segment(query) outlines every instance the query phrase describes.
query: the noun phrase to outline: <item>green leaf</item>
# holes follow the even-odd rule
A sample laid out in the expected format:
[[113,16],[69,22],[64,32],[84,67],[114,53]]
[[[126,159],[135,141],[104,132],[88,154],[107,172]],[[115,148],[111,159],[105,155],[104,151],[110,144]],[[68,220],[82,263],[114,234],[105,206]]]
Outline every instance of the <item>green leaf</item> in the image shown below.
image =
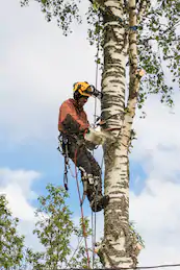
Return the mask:
[[44,6],[47,2],[47,0],[41,0],[41,1]]

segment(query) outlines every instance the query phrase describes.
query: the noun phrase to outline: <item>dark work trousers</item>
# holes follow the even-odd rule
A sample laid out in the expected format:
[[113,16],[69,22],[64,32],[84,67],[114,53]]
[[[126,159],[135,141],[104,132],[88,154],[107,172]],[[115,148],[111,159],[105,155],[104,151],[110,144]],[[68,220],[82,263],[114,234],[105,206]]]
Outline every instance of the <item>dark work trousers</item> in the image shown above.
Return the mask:
[[[91,153],[86,147],[85,145],[80,145],[80,147],[74,139],[73,140],[69,139],[68,142],[68,155],[71,160],[75,163],[77,167],[82,167],[85,171],[87,173],[99,178],[98,180],[99,182],[98,186],[97,191],[95,190],[94,185],[92,185],[88,184],[87,196],[89,201],[92,201],[94,198],[97,192],[98,196],[102,194],[102,184],[101,173],[101,169],[99,165]],[[83,172],[81,172],[81,176],[83,176]],[[76,153],[76,158],[75,156]]]

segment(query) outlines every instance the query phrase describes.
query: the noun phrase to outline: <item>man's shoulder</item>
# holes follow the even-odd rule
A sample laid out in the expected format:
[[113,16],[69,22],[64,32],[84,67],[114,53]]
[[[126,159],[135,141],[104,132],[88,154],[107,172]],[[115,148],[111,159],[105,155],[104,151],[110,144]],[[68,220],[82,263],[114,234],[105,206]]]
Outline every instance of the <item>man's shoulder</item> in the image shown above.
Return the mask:
[[75,103],[73,102],[74,100],[70,98],[66,100],[61,104],[61,106],[66,105],[72,106],[71,105]]

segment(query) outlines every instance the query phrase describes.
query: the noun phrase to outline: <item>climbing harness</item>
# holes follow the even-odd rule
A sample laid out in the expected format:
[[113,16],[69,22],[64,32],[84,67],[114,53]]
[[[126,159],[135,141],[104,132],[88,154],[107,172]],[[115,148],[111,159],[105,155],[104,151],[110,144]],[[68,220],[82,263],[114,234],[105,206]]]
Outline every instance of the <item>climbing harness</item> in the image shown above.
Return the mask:
[[[87,265],[89,269],[90,267],[90,260],[88,247],[87,240],[87,236],[86,229],[84,221],[84,216],[82,204],[83,204],[83,197],[81,200],[81,197],[78,179],[77,166],[76,168],[77,162],[77,151],[81,144],[82,143],[78,142],[77,147],[75,151],[75,162],[74,160],[75,166],[75,176],[74,176],[71,171],[72,178],[73,176],[76,180],[77,187],[80,204],[81,211],[82,229],[84,239],[85,243],[85,247],[87,258]],[[67,175],[68,173],[68,169],[70,169],[68,153],[68,139],[66,138],[62,138],[64,137],[60,134],[58,137],[59,143],[58,150],[64,157],[64,178],[63,178],[65,190],[68,191],[68,179]]]
[[[91,218],[92,236],[92,267],[94,270],[95,256],[95,252],[94,252],[96,241],[96,219],[97,201],[97,190],[99,189],[96,189],[95,200],[95,214],[91,209]],[[99,68],[99,64],[98,59],[99,61],[100,43],[100,30],[98,34],[97,47],[96,64],[95,80],[95,84],[96,90],[98,87],[98,82]],[[97,121],[97,98],[95,98],[94,111],[94,125],[96,125]],[[100,25],[100,13],[99,11],[98,18],[98,22]],[[94,150],[93,152],[93,157],[94,155]]]

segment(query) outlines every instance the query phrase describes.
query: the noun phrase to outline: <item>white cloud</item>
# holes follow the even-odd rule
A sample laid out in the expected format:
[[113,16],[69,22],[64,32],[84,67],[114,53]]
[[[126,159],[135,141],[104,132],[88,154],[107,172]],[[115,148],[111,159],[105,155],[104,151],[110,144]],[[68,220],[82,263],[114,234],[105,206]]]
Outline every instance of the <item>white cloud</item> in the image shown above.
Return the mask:
[[37,194],[32,191],[32,184],[39,179],[41,175],[38,172],[34,171],[16,170],[12,170],[8,168],[0,168],[0,194],[5,194],[8,202],[8,206],[12,213],[13,217],[19,218],[19,224],[18,229],[20,233],[26,236],[25,243],[28,246],[33,246],[34,249],[38,249],[40,246],[36,237],[32,234],[36,220],[34,213],[36,209],[31,205],[31,201],[37,198]]
[[135,220],[137,224],[137,228],[145,240],[146,248],[142,252],[140,256],[140,265],[145,264],[152,265],[152,264],[175,263],[179,263],[179,253],[180,245],[178,240],[180,235],[179,223],[180,213],[178,206],[180,203],[180,186],[179,177],[180,169],[179,165],[180,155],[180,141],[179,139],[180,129],[178,124],[180,120],[180,110],[178,105],[180,100],[180,96],[177,92],[174,97],[175,101],[175,106],[173,110],[164,105],[160,104],[156,97],[149,98],[146,104],[145,109],[147,113],[147,117],[144,121],[136,117],[134,127],[137,133],[138,140],[134,143],[134,147],[131,155],[131,159],[140,163],[147,176],[145,180],[145,187],[139,196],[134,195],[131,191],[130,198],[130,215],[131,219]]
[[179,205],[180,201],[179,194],[180,190],[180,186],[174,183],[163,181],[159,182],[159,178],[152,178],[149,175],[147,182],[146,189],[142,192],[140,196],[136,196],[131,192],[130,199],[130,216],[136,223],[136,227],[138,231],[139,231],[145,242],[146,247],[140,255],[139,260],[140,265],[164,264],[165,263],[179,263],[179,254],[178,256],[180,245],[178,240],[180,233],[179,224],[180,212],[177,206]]
[[[180,110],[178,105],[180,101],[180,94],[176,93],[174,96],[175,104],[173,109],[168,108],[167,106],[160,103],[157,96],[149,97],[149,98],[145,105],[145,110],[147,114],[147,118],[143,120],[136,117],[134,125],[135,131],[137,132],[137,136],[138,140],[134,142],[134,147],[131,155],[133,159],[139,160],[143,160],[146,155],[148,157],[153,155],[153,158],[156,159],[156,162],[161,162],[162,158],[157,157],[154,153],[155,150],[162,153],[168,153],[176,151],[177,154],[180,146],[180,142],[179,137],[180,129],[178,124],[180,116]],[[172,164],[172,158],[171,161]]]

